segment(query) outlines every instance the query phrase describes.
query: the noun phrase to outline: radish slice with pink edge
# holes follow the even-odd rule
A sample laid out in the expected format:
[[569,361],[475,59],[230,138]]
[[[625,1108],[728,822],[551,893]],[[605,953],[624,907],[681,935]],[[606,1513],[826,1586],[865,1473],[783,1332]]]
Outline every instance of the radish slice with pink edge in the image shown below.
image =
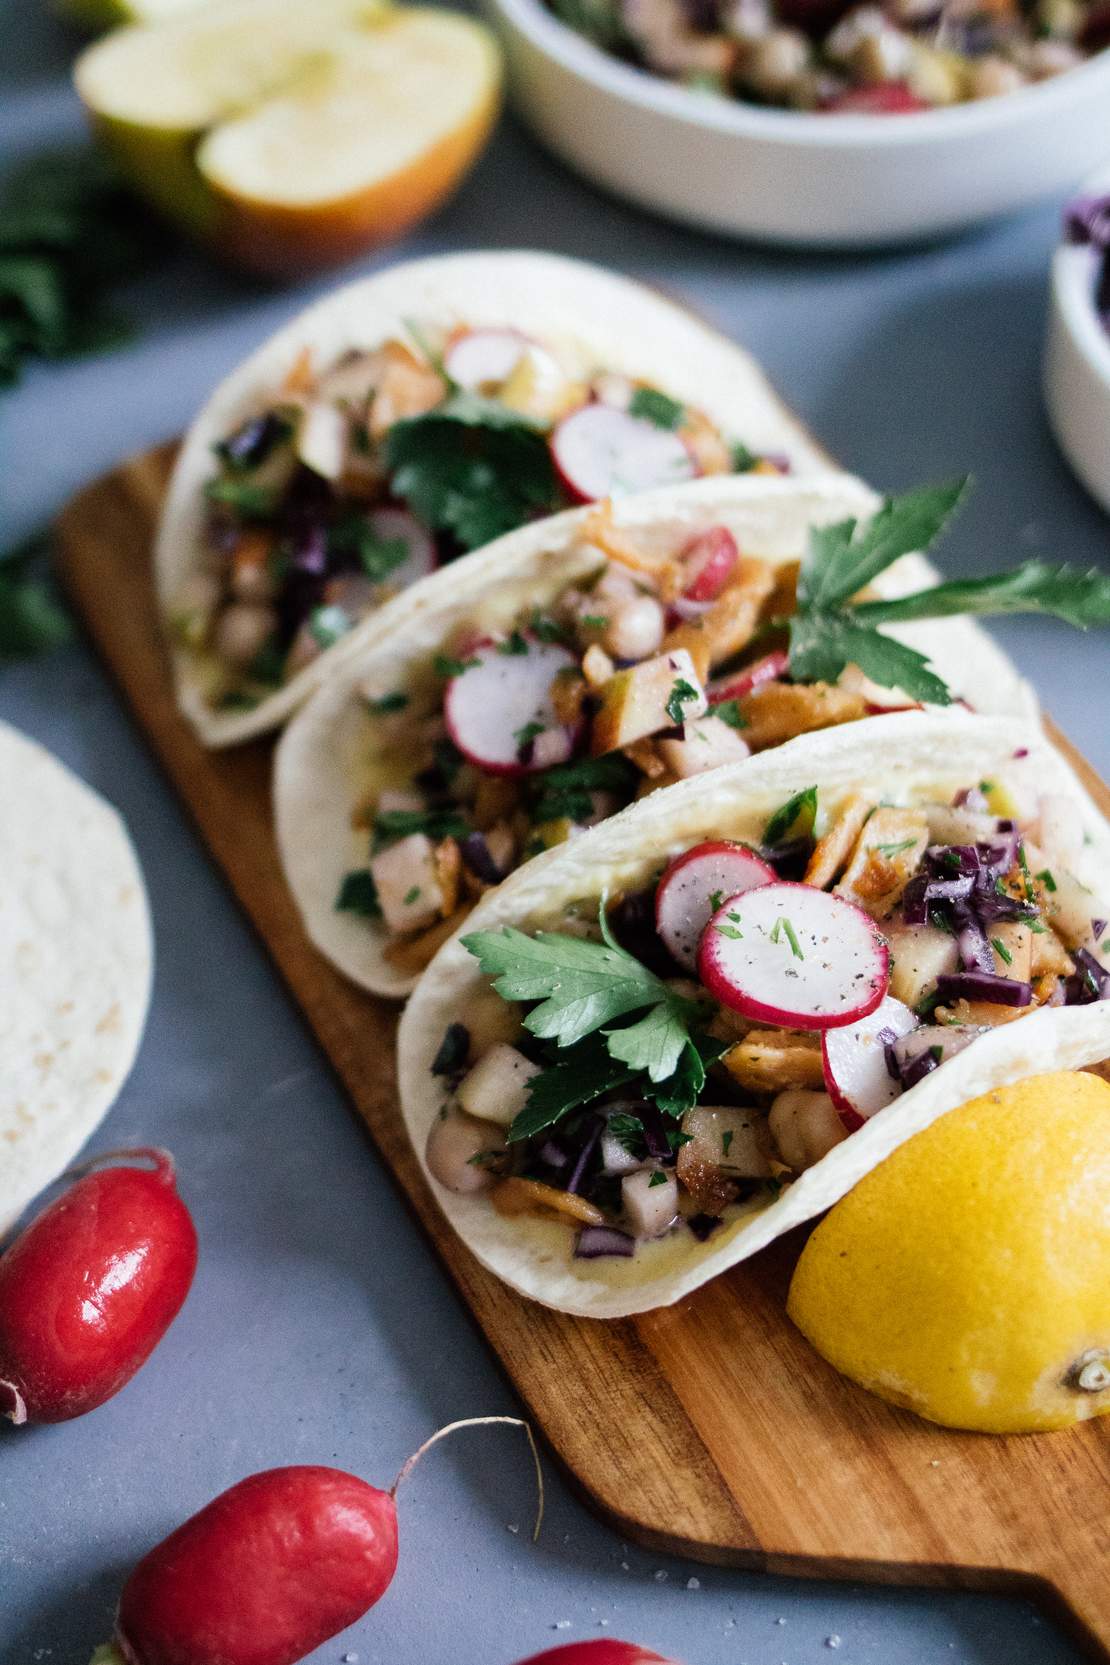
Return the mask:
[[530,345],[527,337],[514,329],[483,329],[466,332],[456,337],[447,348],[444,359],[444,368],[449,378],[460,387],[471,390],[502,383],[511,375]]
[[734,699],[742,698],[768,683],[786,675],[789,668],[789,660],[786,651],[778,650],[759,659],[739,673],[711,685],[707,691],[707,696],[711,705]]
[[582,730],[560,724],[552,702],[551,685],[558,672],[577,665],[576,657],[562,644],[541,642],[528,636],[525,652],[504,652],[505,643],[482,645],[470,656],[475,662],[448,682],[444,702],[444,714],[450,737],[465,757],[486,773],[513,776],[525,775],[570,760]]
[[655,900],[656,931],[675,960],[687,969],[696,970],[700,938],[712,915],[725,897],[734,897],[760,885],[777,882],[776,872],[747,846],[733,841],[713,840],[698,845],[673,860],[658,883]]
[[375,538],[386,544],[403,541],[408,549],[403,561],[388,572],[382,581],[398,589],[412,584],[436,570],[438,559],[434,536],[406,508],[385,506],[371,510],[365,518]]
[[848,1132],[855,1131],[868,1119],[900,1095],[902,1085],[887,1069],[886,1046],[918,1028],[918,1018],[903,1002],[888,994],[870,1015],[853,1024],[826,1030],[822,1037],[822,1061],[826,1087]]
[[585,502],[690,480],[700,472],[692,455],[677,433],[615,407],[596,403],[582,406],[561,420],[553,431],[550,442],[553,459],[565,486],[577,500]]
[[854,1023],[874,1011],[887,993],[890,949],[868,914],[845,899],[801,883],[778,881],[726,900],[710,920],[700,940],[698,976],[717,999],[746,1017],[777,1025],[818,1031]]
[[739,550],[733,535],[724,526],[715,526],[697,534],[687,545],[681,555],[686,580],[683,595],[689,602],[710,603],[717,598],[735,569],[739,559]]

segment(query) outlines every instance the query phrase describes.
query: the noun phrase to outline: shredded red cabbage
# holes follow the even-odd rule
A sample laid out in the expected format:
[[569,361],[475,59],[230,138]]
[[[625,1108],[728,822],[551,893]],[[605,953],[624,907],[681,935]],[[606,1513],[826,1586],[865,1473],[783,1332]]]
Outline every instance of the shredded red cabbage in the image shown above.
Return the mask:
[[575,1258],[589,1259],[607,1257],[632,1257],[635,1251],[635,1239],[626,1233],[615,1228],[604,1226],[586,1226],[579,1232],[574,1249]]
[[1067,978],[1065,986],[1065,1003],[1070,1005],[1094,1003],[1110,997],[1110,972],[1086,948],[1079,948],[1072,953],[1076,968],[1075,972]]
[[998,974],[979,971],[967,971],[940,975],[937,980],[937,991],[943,1001],[963,998],[972,1001],[980,1000],[990,1003],[1018,1007],[1030,1005],[1032,998],[1032,988],[1030,982],[1011,979]]

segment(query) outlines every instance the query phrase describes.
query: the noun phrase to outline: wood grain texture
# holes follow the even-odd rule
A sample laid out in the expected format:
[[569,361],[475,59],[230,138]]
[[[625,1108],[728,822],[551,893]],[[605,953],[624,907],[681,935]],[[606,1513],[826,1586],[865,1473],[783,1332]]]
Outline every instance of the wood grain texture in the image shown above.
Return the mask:
[[[709,1562],[807,1575],[1025,1590],[1055,1608],[1094,1658],[1110,1659],[1110,1548],[1104,1524],[1110,1472],[1110,1418],[1064,1434],[995,1438],[942,1431],[859,1390],[820,1359],[784,1317],[785,1292],[803,1234],[796,1234],[674,1307],[610,1325],[576,1319],[527,1304],[480,1268],[445,1225],[411,1152],[397,1112],[391,1061],[395,1011],[350,986],[307,943],[284,887],[271,828],[268,742],[221,753],[205,752],[176,712],[161,646],[150,574],[150,540],[174,449],[168,445],[128,463],[81,494],[63,513],[58,530],[63,577],[143,730],[255,926],[458,1288],[558,1457],[587,1499],[625,1536],[642,1544]],[[1109,815],[1110,792],[1051,725],[1047,725]]]

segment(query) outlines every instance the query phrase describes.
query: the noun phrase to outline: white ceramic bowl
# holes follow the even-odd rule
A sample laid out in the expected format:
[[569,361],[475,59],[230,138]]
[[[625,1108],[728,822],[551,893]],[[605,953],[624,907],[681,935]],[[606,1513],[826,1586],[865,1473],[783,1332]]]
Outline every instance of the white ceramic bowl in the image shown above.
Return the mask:
[[559,22],[539,0],[482,0],[505,43],[515,105],[543,142],[590,179],[647,207],[699,227],[797,245],[862,247],[903,242],[961,229],[1065,188],[1110,152],[1110,50],[1056,78],[1002,97],[924,113],[893,116],[824,116],[762,108],[694,92],[617,60]]
[[[1044,371],[1045,396],[1050,420],[1060,445],[1080,480],[1110,513],[1110,337],[1101,324],[1094,305],[1097,265],[1088,246],[1063,244],[1053,259],[1050,309]],[[1086,182],[1082,194],[1099,195],[1110,192],[1110,168]]]

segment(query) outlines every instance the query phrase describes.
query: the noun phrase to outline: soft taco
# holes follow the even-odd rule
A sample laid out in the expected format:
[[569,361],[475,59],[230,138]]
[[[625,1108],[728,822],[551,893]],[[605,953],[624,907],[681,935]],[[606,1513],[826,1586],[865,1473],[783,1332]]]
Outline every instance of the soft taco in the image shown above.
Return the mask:
[[66,1167],[114,1101],[134,1061],[149,1005],[153,954],[151,925],[143,880],[132,844],[117,813],[40,746],[6,725],[0,725],[0,779],[5,785],[0,821],[0,980],[0,1055],[4,1061],[0,1098],[0,1235],[12,1224],[27,1203]]
[[437,566],[533,520],[579,502],[707,475],[828,471],[828,460],[776,397],[751,357],[677,306],[639,284],[595,267],[551,255],[498,252],[439,257],[394,267],[330,294],[280,331],[223,382],[190,428],[173,477],[157,545],[157,582],[183,709],[207,744],[229,744],[279,725],[335,662],[355,626]]
[[[950,617],[901,626],[877,643],[890,660],[882,687],[845,660],[807,670],[813,642],[783,632],[784,617],[799,625],[799,562],[810,562],[817,528],[823,558],[850,574],[871,548],[872,600],[938,595],[935,570],[914,549],[945,521],[955,490],[915,493],[886,504],[848,475],[817,480],[715,479],[565,513],[509,536],[393,604],[389,632],[364,641],[288,725],[277,754],[274,789],[277,835],[286,876],[312,941],[345,973],[376,993],[401,996],[479,897],[543,849],[572,838],[657,789],[764,753],[800,734],[856,721],[914,699],[892,684],[916,677],[926,698],[961,698],[985,713],[1023,715],[1034,710],[1033,695],[995,644],[968,619]],[[819,587],[812,562],[801,587],[809,595]]]
[[486,898],[433,961],[401,1019],[398,1074],[406,1127],[441,1209],[478,1259],[521,1293],[564,1311],[609,1318],[670,1303],[829,1206],[903,1140],[955,1105],[1029,1073],[1094,1066],[1110,1057],[1110,832],[1064,761],[1033,726],[1004,719],[913,712],[803,738],[701,781],[683,782],[534,861]]

